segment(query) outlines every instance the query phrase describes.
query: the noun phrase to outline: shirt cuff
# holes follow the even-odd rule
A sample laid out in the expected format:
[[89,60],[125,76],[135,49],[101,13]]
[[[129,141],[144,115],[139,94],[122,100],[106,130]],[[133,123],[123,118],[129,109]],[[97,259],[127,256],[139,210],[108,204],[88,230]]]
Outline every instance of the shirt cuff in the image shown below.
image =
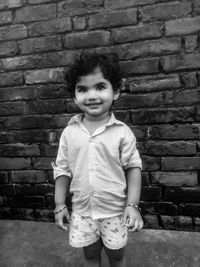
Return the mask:
[[64,175],[71,178],[72,176],[71,172],[67,169],[65,168],[66,169],[57,166],[54,162],[51,162],[51,165],[53,169],[53,174],[54,180],[59,177],[59,176]]

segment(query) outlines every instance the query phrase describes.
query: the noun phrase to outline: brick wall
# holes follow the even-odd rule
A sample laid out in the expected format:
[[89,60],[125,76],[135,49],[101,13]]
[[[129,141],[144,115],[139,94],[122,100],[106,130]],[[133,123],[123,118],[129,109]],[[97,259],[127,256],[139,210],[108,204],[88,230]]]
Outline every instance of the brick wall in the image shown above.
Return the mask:
[[168,1],[164,0],[86,0],[82,1],[40,0],[0,0],[0,198],[0,217],[4,218],[53,221],[52,213],[54,185],[50,163],[55,158],[60,134],[72,115],[78,111],[66,88],[63,78],[68,65],[74,56],[84,50],[115,52],[119,55],[124,74],[124,87],[121,97],[115,106],[115,112],[118,118],[130,125],[138,138],[138,145],[143,161],[143,184],[141,202],[146,228],[160,228],[198,231],[200,227],[200,108],[200,5],[199,0]]

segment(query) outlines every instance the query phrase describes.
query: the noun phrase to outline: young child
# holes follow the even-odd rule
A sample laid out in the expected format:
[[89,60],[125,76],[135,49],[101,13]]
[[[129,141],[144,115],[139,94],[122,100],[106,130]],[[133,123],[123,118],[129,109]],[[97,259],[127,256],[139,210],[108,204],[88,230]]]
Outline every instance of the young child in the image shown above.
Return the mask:
[[[61,134],[56,162],[53,167],[54,168],[55,188],[55,203],[56,207],[54,211],[56,224],[63,229],[67,231],[67,227],[63,222],[65,216],[70,223],[69,232],[69,242],[71,246],[78,247],[83,247],[85,266],[101,266],[101,251],[103,247],[109,259],[110,267],[126,266],[126,259],[124,255],[124,248],[127,243],[128,235],[128,230],[135,231],[142,229],[143,223],[138,207],[141,189],[141,160],[136,145],[136,138],[128,126],[122,122],[116,119],[111,110],[113,102],[118,99],[121,80],[121,75],[117,56],[114,54],[82,54],[71,67],[68,72],[66,77],[70,87],[73,91],[74,100],[83,113],[72,117],[67,126]],[[72,200],[72,213],[71,217],[65,204],[66,195],[69,189],[73,195]]]

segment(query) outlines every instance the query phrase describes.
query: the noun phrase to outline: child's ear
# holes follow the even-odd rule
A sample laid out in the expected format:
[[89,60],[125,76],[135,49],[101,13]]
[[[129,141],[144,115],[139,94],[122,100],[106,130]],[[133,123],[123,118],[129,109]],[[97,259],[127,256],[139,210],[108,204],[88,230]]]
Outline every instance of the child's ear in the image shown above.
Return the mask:
[[114,96],[113,100],[117,100],[120,94],[120,92],[121,91],[118,90],[114,91]]

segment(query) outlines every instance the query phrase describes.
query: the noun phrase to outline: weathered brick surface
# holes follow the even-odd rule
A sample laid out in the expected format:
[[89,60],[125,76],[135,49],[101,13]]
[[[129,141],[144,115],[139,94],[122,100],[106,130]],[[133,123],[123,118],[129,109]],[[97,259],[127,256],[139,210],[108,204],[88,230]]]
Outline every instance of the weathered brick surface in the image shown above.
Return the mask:
[[166,36],[180,35],[189,34],[195,33],[199,31],[200,27],[200,17],[195,17],[193,18],[185,18],[169,21],[166,22]]
[[161,37],[161,24],[159,23],[153,23],[151,24],[147,24],[136,26],[130,26],[113,29],[112,32],[113,39],[115,43],[123,43],[140,40],[145,39],[156,38]]
[[126,10],[111,12],[103,13],[92,15],[89,18],[89,28],[93,29],[104,28],[112,27],[117,26],[129,25],[136,24],[137,22],[137,9],[126,9]]
[[15,19],[16,23],[25,22],[37,21],[55,19],[56,17],[56,5],[54,4],[47,4],[44,9],[44,6],[33,6],[24,7],[20,9],[17,9],[15,15]]
[[160,20],[164,20],[177,19],[177,18],[186,16],[190,14],[192,9],[191,8],[191,3],[188,2],[184,3],[177,2],[173,3],[169,2],[171,3],[166,3],[148,6],[144,7],[141,9],[142,17],[142,21],[148,22],[146,21]]
[[[71,117],[80,111],[74,102],[64,78],[66,72],[74,57],[83,51],[101,53],[117,53],[123,73],[123,87],[120,97],[113,107],[116,117],[129,125],[137,139],[137,146],[141,154],[143,164],[141,204],[146,228],[199,231],[200,227],[199,213],[200,151],[200,56],[199,52],[200,8],[199,0],[176,1],[154,0],[82,0],[67,1],[59,0],[0,0],[0,207],[0,218],[53,221],[54,195],[54,182],[51,164],[55,159],[61,133]],[[65,200],[71,210],[71,194]]]

